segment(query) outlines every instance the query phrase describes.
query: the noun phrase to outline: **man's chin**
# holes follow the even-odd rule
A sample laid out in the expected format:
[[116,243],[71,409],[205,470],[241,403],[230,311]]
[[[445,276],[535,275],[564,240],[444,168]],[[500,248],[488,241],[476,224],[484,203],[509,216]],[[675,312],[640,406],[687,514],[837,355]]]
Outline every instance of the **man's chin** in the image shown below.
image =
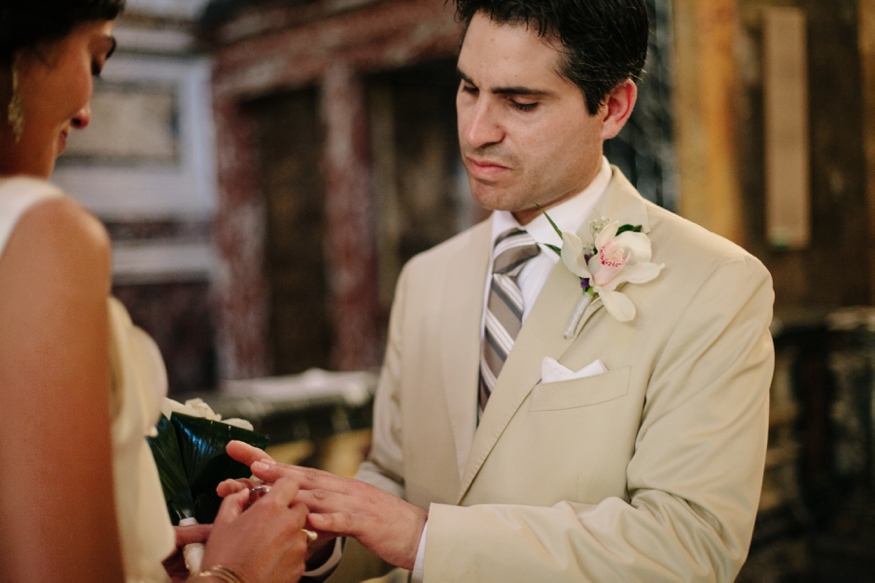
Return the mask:
[[486,210],[493,211],[503,210],[513,212],[516,210],[516,205],[511,204],[508,199],[509,198],[505,188],[501,188],[494,185],[486,185],[480,182],[472,182],[470,185],[472,196],[477,203]]

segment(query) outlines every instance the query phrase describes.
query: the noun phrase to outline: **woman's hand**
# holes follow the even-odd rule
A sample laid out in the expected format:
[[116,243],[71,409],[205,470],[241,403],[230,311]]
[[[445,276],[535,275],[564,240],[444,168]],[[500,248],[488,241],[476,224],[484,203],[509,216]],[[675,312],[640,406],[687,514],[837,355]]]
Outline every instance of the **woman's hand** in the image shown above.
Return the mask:
[[242,485],[238,491],[225,497],[214,524],[206,546],[202,566],[205,571],[214,565],[224,565],[238,572],[250,583],[274,581],[297,581],[303,573],[308,540],[303,530],[308,512],[306,506],[293,503],[298,491],[298,484],[290,478],[281,478],[275,482],[267,493],[250,505],[250,490]]
[[[308,525],[308,529],[319,537],[310,541],[307,549],[306,562],[307,569],[314,569],[322,566],[331,555],[334,548],[336,536],[332,533],[314,532],[312,525]],[[261,487],[265,482],[243,478],[241,479],[226,479],[217,486],[217,493],[220,497],[224,498],[245,490],[251,492],[253,488]],[[252,463],[252,460],[269,460],[273,462],[272,458],[262,450],[237,441],[233,441],[228,444],[228,449],[233,458],[242,457]]]
[[[417,550],[427,519],[427,511],[362,481],[340,477],[325,471],[277,463],[263,451],[239,441],[230,441],[225,450],[234,459],[249,466],[255,477],[267,483],[282,479],[291,479],[301,487],[296,499],[307,506],[311,513],[308,519],[310,527],[318,533],[320,542],[339,536],[351,536],[388,563],[410,570],[414,567]],[[227,487],[229,491],[237,486],[224,482],[219,488]]]
[[177,582],[184,582],[189,578],[190,573],[185,563],[182,548],[189,543],[206,542],[209,536],[213,526],[212,524],[181,526],[175,526],[174,528],[176,539],[176,550],[163,563],[166,570],[172,581]]

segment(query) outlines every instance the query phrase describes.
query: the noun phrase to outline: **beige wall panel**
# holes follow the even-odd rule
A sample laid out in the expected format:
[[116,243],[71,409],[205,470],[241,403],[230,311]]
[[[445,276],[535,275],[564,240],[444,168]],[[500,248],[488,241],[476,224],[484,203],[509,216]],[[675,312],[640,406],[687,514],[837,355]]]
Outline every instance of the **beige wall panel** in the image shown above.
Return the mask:
[[808,246],[810,239],[810,159],[806,16],[801,9],[789,7],[772,7],[764,10],[763,31],[765,148],[767,213],[766,218],[767,239],[775,248],[800,249]]

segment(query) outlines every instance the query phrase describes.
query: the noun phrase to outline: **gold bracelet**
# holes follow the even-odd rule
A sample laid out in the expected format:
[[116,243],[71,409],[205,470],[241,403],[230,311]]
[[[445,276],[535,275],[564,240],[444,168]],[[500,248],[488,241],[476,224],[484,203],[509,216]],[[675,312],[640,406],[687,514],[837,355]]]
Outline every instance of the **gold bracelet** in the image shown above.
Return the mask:
[[208,569],[199,572],[188,580],[188,582],[193,583],[199,578],[204,577],[211,577],[216,578],[225,583],[248,583],[240,574],[228,567],[221,565],[214,565]]

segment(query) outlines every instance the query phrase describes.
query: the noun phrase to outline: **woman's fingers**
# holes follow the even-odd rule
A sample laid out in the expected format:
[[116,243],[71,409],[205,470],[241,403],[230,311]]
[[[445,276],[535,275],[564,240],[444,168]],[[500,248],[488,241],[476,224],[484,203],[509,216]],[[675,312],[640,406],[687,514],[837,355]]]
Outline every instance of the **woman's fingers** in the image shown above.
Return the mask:
[[285,477],[281,477],[274,483],[270,487],[269,491],[260,498],[282,506],[290,507],[295,498],[298,493],[298,485],[296,481],[290,478]]
[[216,525],[223,525],[231,522],[243,513],[249,504],[249,489],[242,489],[224,498],[214,523]]
[[182,547],[189,543],[206,541],[212,529],[212,524],[195,524],[197,525],[179,526],[174,526],[177,547]]
[[216,491],[219,496],[224,498],[225,497],[242,490],[247,490],[261,485],[261,482],[244,478],[242,479],[228,479],[218,484]]

